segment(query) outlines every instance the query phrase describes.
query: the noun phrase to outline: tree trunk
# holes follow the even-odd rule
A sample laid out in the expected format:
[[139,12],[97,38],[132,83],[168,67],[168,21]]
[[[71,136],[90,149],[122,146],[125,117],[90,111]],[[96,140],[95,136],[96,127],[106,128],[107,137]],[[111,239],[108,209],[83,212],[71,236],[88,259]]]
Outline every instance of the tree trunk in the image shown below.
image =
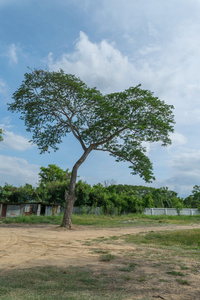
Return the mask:
[[65,202],[66,204],[64,212],[63,220],[62,221],[62,225],[60,225],[69,229],[71,229],[71,224],[72,226],[71,220],[73,209],[74,203],[76,199],[75,195],[69,195],[66,190],[65,193]]
[[77,172],[79,167],[85,160],[90,152],[92,151],[93,147],[91,144],[85,151],[84,153],[78,161],[77,161],[72,170],[71,177],[70,181],[69,192],[65,191],[65,201],[66,205],[65,207],[64,214],[61,227],[66,227],[67,229],[71,229],[72,223],[71,221],[73,209],[74,204],[76,200],[75,191],[76,184]]

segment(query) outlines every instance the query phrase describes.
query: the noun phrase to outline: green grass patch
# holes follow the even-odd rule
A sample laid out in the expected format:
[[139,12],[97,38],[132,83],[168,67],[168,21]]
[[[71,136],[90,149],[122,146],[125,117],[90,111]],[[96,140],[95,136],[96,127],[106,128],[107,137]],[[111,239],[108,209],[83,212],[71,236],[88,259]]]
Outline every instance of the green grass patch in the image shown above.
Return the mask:
[[177,282],[182,285],[190,285],[190,284],[187,280],[177,279],[176,280]]
[[113,299],[115,300],[126,299],[122,286],[126,279],[119,277],[108,276],[101,274],[97,274],[89,268],[79,267],[58,268],[54,267],[38,267],[36,268],[19,270],[5,271],[0,274],[0,300],[7,300],[15,299],[20,300],[47,300],[51,299],[88,300],[102,300],[104,299],[109,300]]
[[100,261],[103,262],[108,262],[114,259],[115,259],[115,255],[109,254],[104,254],[100,256]]
[[60,225],[62,220],[62,215],[56,216],[40,216],[32,215],[28,216],[22,215],[18,217],[12,217],[4,218],[2,219],[2,223],[9,224],[17,223],[24,224],[49,224]]
[[95,250],[94,248],[93,253],[100,254],[107,254],[110,252],[108,250],[96,249]]
[[183,273],[175,271],[170,271],[168,272],[167,273],[167,274],[175,276],[185,276]]
[[[119,215],[105,215],[83,214],[78,215],[72,215],[72,224],[77,225],[83,225],[104,228],[124,227],[147,226],[159,226],[169,224],[175,224],[184,225],[194,223],[200,224],[200,215],[194,216],[168,216],[164,215],[158,216],[149,216],[142,214],[130,214],[118,216]],[[62,213],[58,216],[37,216],[35,215],[6,218],[2,219],[2,223],[24,223],[33,224],[42,223],[60,225],[62,221]]]
[[143,282],[147,280],[147,276],[145,275],[140,276],[137,280],[140,282]]
[[162,232],[151,232],[144,235],[139,234],[135,235],[129,235],[121,236],[118,238],[122,238],[128,243],[141,243],[158,245],[171,246],[178,246],[193,248],[200,248],[200,229],[190,229],[188,230],[182,230]]
[[119,271],[126,272],[130,272],[134,270],[136,266],[136,264],[134,263],[130,263],[128,266],[119,268]]
[[194,216],[168,216],[164,215],[158,216],[148,216],[144,214],[130,214],[118,216],[119,215],[100,215],[84,214],[79,215],[72,215],[72,223],[78,225],[91,225],[97,227],[123,227],[146,226],[158,226],[170,224],[184,225],[194,223],[200,223],[200,215]]

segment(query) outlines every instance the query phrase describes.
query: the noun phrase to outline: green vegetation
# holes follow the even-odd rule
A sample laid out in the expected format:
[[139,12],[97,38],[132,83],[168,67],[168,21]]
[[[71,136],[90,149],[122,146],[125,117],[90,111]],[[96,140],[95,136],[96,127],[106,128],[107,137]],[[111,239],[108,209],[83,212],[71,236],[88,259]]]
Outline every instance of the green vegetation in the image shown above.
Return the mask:
[[[184,225],[191,224],[200,224],[200,215],[194,216],[168,216],[164,215],[158,216],[149,216],[142,214],[137,214],[119,215],[121,216],[115,215],[101,215],[87,214],[75,215],[75,213],[72,217],[73,223],[75,225],[83,225],[98,227],[120,227],[151,226],[158,226],[174,224]],[[56,216],[38,216],[34,215],[26,216],[23,215],[18,217],[12,218],[5,218],[0,221],[6,223],[22,223],[35,224],[40,223],[55,224],[59,225],[62,219],[62,215]]]
[[170,271],[166,273],[173,276],[185,276],[183,273],[175,271]]
[[[179,197],[177,193],[166,188],[157,188],[142,186],[108,184],[114,181],[106,181],[104,186],[100,183],[92,186],[80,180],[76,183],[76,199],[75,206],[81,207],[82,211],[86,211],[86,207],[92,210],[97,207],[101,207],[101,213],[109,215],[118,214],[118,215],[134,213],[142,213],[145,207],[177,208],[176,209],[179,216],[181,211],[184,207],[189,208],[200,208],[200,187],[196,185],[193,189],[192,195],[186,198],[185,200]],[[66,170],[65,171],[55,165],[51,164],[46,167],[41,167],[39,174],[39,182],[37,188],[27,183],[23,186],[17,187],[7,184],[0,188],[0,202],[6,203],[8,204],[37,202],[45,204],[59,204],[65,207],[65,190],[68,190],[70,181],[71,173]]]
[[38,268],[19,270],[6,271],[0,274],[0,300],[7,300],[15,299],[20,300],[34,300],[38,299],[42,300],[50,299],[88,300],[92,300],[115,299],[113,300],[127,299],[123,292],[123,288],[121,286],[125,280],[119,277],[115,278],[106,274],[100,276],[89,268],[73,267],[66,268],[46,267],[42,268]]
[[134,87],[131,87],[123,91],[104,95],[95,88],[91,88],[78,78],[71,74],[67,74],[62,70],[52,72],[45,70],[34,70],[24,74],[24,79],[21,85],[13,94],[13,103],[10,103],[8,109],[12,112],[16,112],[20,113],[20,118],[24,121],[27,131],[32,132],[32,142],[36,144],[42,153],[49,152],[50,147],[55,151],[59,149],[58,146],[69,133],[77,140],[83,151],[81,155],[74,165],[71,172],[69,188],[65,194],[66,204],[63,217],[62,226],[70,228],[73,206],[76,199],[76,193],[75,188],[78,169],[84,163],[88,156],[93,151],[100,151],[107,152],[115,158],[116,162],[128,162],[133,175],[137,174],[147,182],[150,182],[155,179],[152,165],[143,142],[161,142],[162,147],[171,144],[170,133],[174,132],[174,124],[175,124],[173,112],[174,107],[155,97],[151,91],[142,89],[140,84]]
[[[92,266],[82,267],[74,267],[72,266],[64,268],[52,267],[37,267],[29,269],[9,270],[1,272],[0,277],[0,300],[10,300],[14,299],[21,300],[45,300],[49,299],[90,300],[123,300],[128,299],[134,296],[134,299],[155,299],[149,295],[158,294],[159,290],[163,292],[169,296],[171,291],[173,294],[174,284],[173,276],[177,279],[174,281],[181,285],[189,286],[190,282],[186,279],[182,279],[186,274],[174,271],[164,273],[162,269],[155,270],[153,274],[149,275],[144,273],[144,264],[141,260],[139,265],[132,265],[122,268],[109,267],[109,269],[102,266],[101,270],[97,271]],[[158,286],[163,283],[167,282],[173,284],[172,289],[164,288]],[[148,288],[145,287],[146,282],[148,282]],[[105,261],[101,262],[106,264],[110,262]],[[118,264],[122,264],[123,261],[118,261]],[[159,276],[156,271],[160,271]],[[128,272],[128,275],[124,276],[125,273]],[[149,297],[144,296],[148,293]],[[158,278],[163,276],[165,278]],[[175,289],[177,293],[177,286]]]
[[186,280],[180,279],[176,279],[176,281],[182,285],[190,285],[190,283]]
[[109,254],[104,254],[100,256],[100,261],[104,262],[108,262],[114,259],[115,259],[115,255]]
[[133,270],[135,270],[133,269],[137,266],[136,265],[135,263],[129,263],[128,266],[119,268],[120,271],[127,272],[131,272]]
[[144,235],[126,235],[119,238],[123,238],[127,243],[141,243],[157,245],[161,245],[169,247],[172,246],[181,246],[181,247],[193,249],[200,248],[200,229],[191,229],[189,230],[180,230],[169,232],[151,232]]
[[32,215],[28,216],[22,215],[18,217],[8,218],[3,218],[1,221],[4,223],[9,224],[13,223],[30,224],[50,224],[59,225],[62,219],[62,215],[58,216],[40,216]]
[[[186,201],[182,199],[173,191],[171,191],[166,188],[161,188],[157,189],[143,186],[117,185],[103,186],[101,183],[93,186],[79,180],[76,185],[76,199],[75,206],[81,207],[84,212],[84,207],[91,207],[89,208],[101,207],[101,212],[105,214],[110,214],[137,213],[142,213],[145,207],[162,207],[168,208],[172,207],[176,208],[178,213],[180,214],[181,209],[185,207],[198,207],[200,204],[200,199],[196,195],[189,198],[193,199],[190,206],[189,204],[189,200]],[[67,173],[68,178],[57,180],[49,181],[46,183],[42,179],[37,187],[33,187],[29,184],[19,187],[15,187],[6,183],[1,189],[0,201],[8,204],[38,202],[46,204],[58,204],[65,205],[64,200],[65,191],[69,186],[69,181],[70,173]],[[61,171],[63,170],[53,165],[49,165],[48,172],[55,168]],[[62,172],[61,175],[65,176]]]

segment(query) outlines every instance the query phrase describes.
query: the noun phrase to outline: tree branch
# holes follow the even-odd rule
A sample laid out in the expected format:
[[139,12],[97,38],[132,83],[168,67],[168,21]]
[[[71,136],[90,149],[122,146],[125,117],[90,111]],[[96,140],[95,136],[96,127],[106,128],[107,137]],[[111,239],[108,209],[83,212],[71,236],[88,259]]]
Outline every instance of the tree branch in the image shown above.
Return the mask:
[[[112,140],[114,137],[120,135],[118,134],[122,132],[127,129],[129,128],[127,127],[125,127],[117,131],[113,134],[107,138],[106,138],[103,140],[99,142],[98,142],[91,144],[95,147],[97,147],[106,143]],[[97,150],[99,150],[98,148]]]
[[62,105],[58,99],[55,99],[56,103],[57,102],[61,109],[63,114],[65,115],[68,120],[70,128],[71,128],[72,132],[76,138],[77,138],[81,145],[84,151],[86,151],[86,147],[83,141],[79,132],[72,123],[73,122],[71,122],[74,115],[74,112],[67,106],[71,113],[72,113],[71,117],[69,117],[69,116],[66,112]]
[[123,156],[123,155],[116,153],[116,152],[109,149],[98,148],[94,148],[94,150],[102,151],[111,153],[112,154],[115,156],[119,157],[127,161],[128,163],[129,161],[132,165],[136,166],[136,164],[130,159],[126,159],[128,158]]

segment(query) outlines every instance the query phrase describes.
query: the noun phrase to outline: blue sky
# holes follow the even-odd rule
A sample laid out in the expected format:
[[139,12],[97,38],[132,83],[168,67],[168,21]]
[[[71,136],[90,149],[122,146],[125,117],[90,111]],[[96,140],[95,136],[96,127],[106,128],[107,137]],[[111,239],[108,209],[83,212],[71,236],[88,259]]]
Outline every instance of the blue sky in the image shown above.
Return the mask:
[[7,183],[17,186],[27,183],[36,185],[38,181],[38,174],[40,167],[55,164],[64,169],[71,168],[83,152],[80,146],[71,135],[65,139],[56,153],[40,155],[39,150],[28,142],[31,138],[18,114],[13,114],[7,111],[7,103],[12,101],[12,95],[22,82],[24,73],[28,71],[27,67],[54,70],[61,68],[67,73],[75,74],[91,87],[96,86],[103,94],[121,90],[141,83],[143,89],[150,89],[157,96],[168,104],[173,104],[176,123],[174,133],[171,137],[173,144],[164,149],[159,143],[146,145],[150,159],[153,163],[156,180],[150,186],[137,176],[132,176],[127,163],[116,163],[114,159],[105,153],[91,153],[86,162],[80,167],[79,174],[81,179],[91,184],[113,179],[118,183],[159,187],[166,186],[175,191],[184,197],[190,194],[193,186],[200,183],[200,141],[199,137],[200,123],[200,35],[200,4],[199,0],[94,0],[0,0],[0,127],[5,130],[4,141],[0,143],[0,185]]

